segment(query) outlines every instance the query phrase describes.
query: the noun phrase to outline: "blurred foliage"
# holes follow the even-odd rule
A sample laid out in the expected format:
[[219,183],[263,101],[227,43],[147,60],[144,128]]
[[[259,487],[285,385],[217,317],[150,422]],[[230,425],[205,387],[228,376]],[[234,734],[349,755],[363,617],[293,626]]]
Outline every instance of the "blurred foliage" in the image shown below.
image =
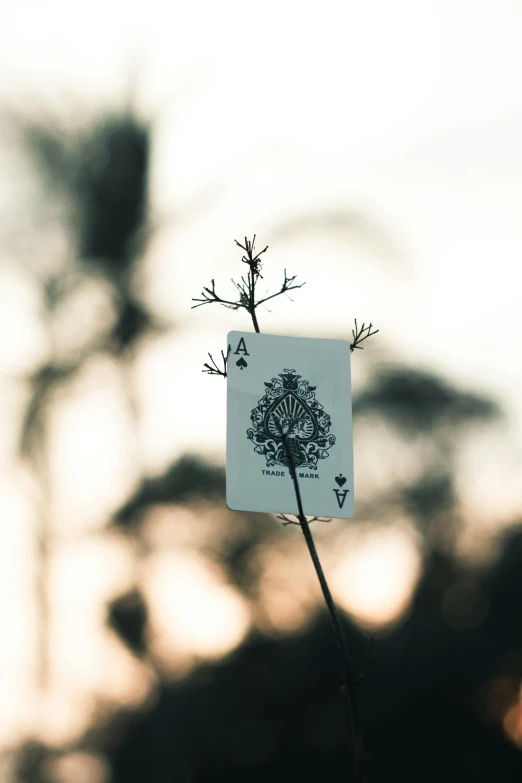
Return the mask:
[[141,655],[147,651],[146,631],[148,614],[146,602],[140,592],[136,589],[115,598],[108,606],[107,619],[109,625],[119,636],[131,651],[137,655]]
[[[428,549],[423,573],[409,613],[402,623],[377,639],[363,686],[368,750],[368,783],[383,781],[462,781],[518,780],[522,771],[522,755],[504,736],[492,700],[498,682],[516,682],[522,674],[522,625],[515,621],[522,598],[522,527],[506,536],[500,560],[487,570],[464,567],[452,553]],[[217,663],[201,663],[184,679],[175,683],[162,676],[155,699],[147,708],[116,713],[107,724],[92,727],[87,738],[90,749],[108,759],[112,783],[191,781],[202,783],[229,781],[345,780],[346,758],[344,716],[338,690],[340,678],[335,646],[328,618],[321,612],[308,627],[275,640],[255,629],[235,651]],[[224,495],[224,472],[192,457],[184,457],[158,479],[147,480],[115,518],[115,523],[137,535],[148,510],[157,505],[192,505]],[[260,542],[272,534],[286,535],[270,516],[246,514],[248,534],[232,537],[220,552],[220,563],[226,566],[230,581],[237,584],[237,554],[239,550],[243,585],[248,596],[248,580],[255,578],[248,566]],[[115,599],[108,609],[108,623],[135,654],[147,660],[152,653],[147,647],[147,609],[143,597],[135,591]],[[404,505],[426,522],[443,507],[450,511],[456,506],[452,475],[412,485],[403,492]],[[435,431],[443,420],[448,400],[454,421],[471,409],[475,418],[481,410],[487,420],[495,409],[476,396],[472,405],[459,405],[456,392],[447,385],[445,395],[430,389],[424,377],[421,385],[410,384],[407,396],[414,409],[427,391]],[[360,630],[344,617],[344,628],[360,666],[364,665],[365,639]],[[374,400],[373,413],[388,417],[393,407],[380,409],[379,398],[370,384],[367,395]],[[33,754],[35,778],[18,778],[37,783],[41,762]],[[515,702],[518,690],[512,689],[504,708]],[[239,531],[243,515],[237,514]]]
[[379,371],[372,386],[360,393],[353,402],[353,415],[376,412],[403,431],[413,434],[424,433],[434,433],[435,429],[447,425],[453,433],[455,428],[464,428],[475,422],[489,421],[499,416],[500,412],[497,405],[492,401],[476,394],[457,390],[432,373],[425,372],[410,368],[392,366]]
[[211,467],[199,458],[191,456],[185,456],[158,478],[144,480],[141,486],[135,494],[115,516],[114,521],[115,525],[131,525],[140,520],[143,514],[152,506],[160,504],[181,504],[191,499],[198,498],[204,498],[209,499],[223,496],[225,491],[225,470],[221,467]]
[[133,274],[141,258],[150,230],[148,190],[151,132],[149,125],[130,110],[106,115],[87,122],[78,130],[53,123],[25,123],[22,138],[50,195],[59,203],[64,204],[63,218],[67,221],[72,242],[75,273],[68,269],[58,271],[44,280],[45,301],[50,318],[60,303],[70,295],[82,277],[82,270],[104,279],[112,285],[118,316],[104,346],[93,346],[98,350],[103,347],[117,354],[130,347],[149,331],[161,329],[163,325],[139,300],[133,286]]
[[78,253],[83,258],[104,259],[104,269],[110,272],[118,281],[133,256],[133,245],[144,228],[147,218],[147,185],[150,141],[148,128],[131,115],[104,120],[92,129],[82,145],[82,154],[78,158],[79,164],[75,192],[79,198],[80,224]]
[[[493,704],[496,683],[519,679],[522,673],[522,625],[517,621],[522,593],[522,526],[505,538],[502,558],[487,572],[471,574],[451,558],[437,553],[428,561],[407,620],[387,635],[376,640],[364,688],[369,783],[383,781],[408,783],[473,780],[479,782],[520,780],[522,754],[503,736]],[[187,678],[177,683],[162,681],[154,703],[133,713],[123,710],[110,723],[91,730],[87,747],[108,758],[113,783],[188,781],[207,783],[243,781],[345,781],[344,717],[338,691],[338,663],[328,618],[322,614],[304,631],[276,641],[254,632],[240,648],[219,663],[199,665]],[[447,619],[447,594],[464,580],[475,580],[488,605],[487,613],[473,626],[461,629]],[[20,755],[20,782],[41,783],[40,769],[46,756],[42,749],[29,746]],[[359,632],[345,620],[345,629],[361,660],[364,652]],[[134,609],[138,618],[144,617],[139,603]],[[514,701],[518,693],[513,689],[510,700]]]
[[136,244],[146,227],[148,216],[147,198],[150,149],[150,128],[132,113],[121,113],[102,117],[79,131],[68,130],[50,123],[27,124],[23,130],[24,140],[48,186],[71,201],[74,206],[76,256],[90,263],[96,263],[120,284],[135,256]]
[[[346,736],[335,645],[328,618],[321,612],[303,630],[275,639],[256,628],[233,653],[215,663],[200,662],[185,678],[174,682],[156,666],[157,696],[137,709],[95,714],[94,723],[73,748],[51,749],[30,741],[18,750],[15,779],[19,783],[52,783],[50,762],[77,749],[108,759],[111,783],[217,783],[221,781],[337,781],[346,780]],[[466,570],[449,548],[427,547],[424,568],[409,614],[402,623],[377,639],[363,687],[369,758],[368,781],[402,782],[519,780],[522,775],[522,755],[502,733],[494,699],[498,682],[517,683],[522,673],[522,624],[517,620],[522,599],[522,532],[514,531],[506,538],[501,559],[487,570]],[[92,351],[104,350],[126,361],[129,347],[155,327],[154,317],[133,293],[132,276],[148,231],[147,187],[151,147],[151,129],[130,112],[103,117],[75,132],[34,124],[25,128],[25,141],[51,194],[64,198],[69,206],[76,270],[87,269],[111,283],[118,315],[110,332],[68,364],[54,356],[32,378],[33,397],[27,411],[23,437],[24,450],[31,456],[45,438],[45,411],[51,392],[79,370]],[[438,471],[426,463],[421,478],[397,489],[394,501],[425,530],[443,514],[456,521],[455,465],[452,455],[460,437],[472,423],[490,422],[501,414],[494,402],[472,393],[459,391],[435,375],[395,365],[381,370],[353,402],[355,418],[372,417],[389,423],[404,440],[419,434],[441,447]],[[203,504],[223,504],[225,471],[187,455],[157,478],[145,479],[111,523],[139,541],[148,512],[159,505],[201,509]],[[286,539],[292,533],[264,514],[235,514],[234,530],[208,526],[200,548],[223,566],[229,579],[254,606],[256,599],[255,556],[261,544]],[[137,586],[124,595],[115,595],[106,609],[107,624],[134,655],[149,666],[153,658],[148,631],[149,606]],[[78,282],[68,271],[50,276],[43,284],[48,321]],[[344,628],[361,666],[365,655],[365,635],[344,617]],[[338,228],[360,221],[356,213],[319,214],[320,225]],[[517,700],[515,686],[504,695],[503,713]],[[299,222],[285,227],[288,236],[301,230]]]
[[405,445],[421,439],[430,444],[433,454],[432,459],[421,466],[420,476],[409,484],[391,490],[388,498],[382,497],[381,503],[388,501],[408,514],[416,523],[428,547],[453,547],[462,523],[455,486],[456,456],[463,437],[471,428],[498,422],[504,417],[504,412],[496,402],[478,393],[459,389],[434,373],[405,366],[389,365],[377,369],[371,381],[353,399],[354,420],[376,418],[390,426]]
[[[37,623],[39,686],[45,689],[49,679],[50,620],[49,581],[52,546],[52,525],[48,516],[51,488],[45,462],[48,452],[48,410],[56,392],[65,388],[81,371],[89,359],[97,354],[109,354],[123,364],[132,360],[133,348],[141,339],[165,327],[139,298],[134,285],[134,274],[141,258],[149,228],[148,188],[151,129],[132,109],[99,115],[95,120],[82,118],[74,125],[41,120],[21,122],[21,140],[34,165],[45,192],[40,208],[54,218],[68,242],[67,261],[47,263],[46,253],[53,254],[53,243],[47,248],[44,234],[34,272],[41,289],[49,351],[44,364],[35,370],[28,379],[31,391],[20,434],[20,451],[27,459],[37,481],[40,499],[37,524]],[[82,334],[75,321],[82,296],[89,284],[99,292],[107,312],[99,319],[100,308],[93,307],[92,314],[80,312],[79,319],[86,333]],[[127,625],[130,617],[125,604],[112,607],[111,621],[136,646],[140,642]],[[133,390],[127,385],[129,408],[134,409]]]
[[67,206],[65,214],[73,241],[73,269],[67,268],[51,274],[43,280],[44,303],[47,309],[47,325],[51,327],[57,308],[72,295],[83,280],[87,271],[108,281],[113,289],[113,304],[117,312],[111,332],[91,343],[71,361],[64,363],[59,356],[52,355],[46,365],[38,369],[31,379],[33,393],[22,430],[21,449],[28,453],[37,430],[43,427],[42,415],[55,388],[75,375],[92,353],[105,350],[120,357],[146,334],[163,329],[165,325],[137,299],[133,289],[133,271],[141,256],[148,231],[148,185],[151,133],[149,125],[129,111],[103,116],[77,130],[51,122],[27,123],[22,127],[22,139],[50,195],[57,200],[63,199]]
[[428,475],[412,485],[405,488],[402,497],[402,503],[405,511],[416,520],[427,522],[434,519],[441,512],[451,512],[456,504],[456,499],[453,478],[448,472],[441,475]]

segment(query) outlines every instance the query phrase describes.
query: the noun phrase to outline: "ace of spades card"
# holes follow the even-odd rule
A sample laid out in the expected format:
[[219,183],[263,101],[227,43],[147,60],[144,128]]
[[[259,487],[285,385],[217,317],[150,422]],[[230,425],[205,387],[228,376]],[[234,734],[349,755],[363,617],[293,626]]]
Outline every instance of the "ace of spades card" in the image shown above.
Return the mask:
[[231,510],[298,514],[298,509],[290,463],[294,464],[305,515],[351,518],[354,513],[353,450],[350,357],[350,343],[344,340],[292,337],[236,331],[228,333],[226,503]]

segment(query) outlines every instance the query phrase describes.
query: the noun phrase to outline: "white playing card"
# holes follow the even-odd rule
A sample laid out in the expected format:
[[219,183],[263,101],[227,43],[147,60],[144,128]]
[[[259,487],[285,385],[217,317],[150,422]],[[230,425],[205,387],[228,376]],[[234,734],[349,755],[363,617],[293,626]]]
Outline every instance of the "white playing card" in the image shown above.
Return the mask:
[[294,463],[305,515],[350,518],[354,512],[352,411],[349,341],[341,340],[292,337],[234,331],[228,334],[229,353],[227,367],[227,444],[226,501],[229,508],[235,510],[298,514],[298,508],[287,452],[281,434],[281,422],[288,426],[287,444]]

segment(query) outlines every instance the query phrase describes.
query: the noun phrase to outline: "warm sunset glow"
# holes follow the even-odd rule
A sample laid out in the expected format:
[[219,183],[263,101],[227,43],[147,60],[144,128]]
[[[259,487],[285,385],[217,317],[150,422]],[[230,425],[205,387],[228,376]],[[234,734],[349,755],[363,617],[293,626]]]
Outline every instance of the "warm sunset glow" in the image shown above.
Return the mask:
[[[254,570],[260,573],[258,616],[256,618],[258,624],[265,633],[278,635],[296,632],[305,625],[320,602],[320,589],[303,540],[288,536],[286,540],[279,541],[277,546],[269,545],[259,548],[254,561]],[[273,525],[281,524],[274,516]]]
[[50,762],[46,771],[51,777],[54,783],[88,783],[108,783],[110,779],[110,771],[104,759],[91,753],[81,752],[73,752],[75,753],[66,754]]
[[94,702],[92,695],[86,692],[70,692],[56,687],[51,691],[43,694],[36,691],[26,706],[27,713],[23,728],[24,732],[51,746],[57,747],[77,740],[88,727],[91,719]]
[[14,471],[0,479],[0,616],[4,632],[0,633],[0,716],[0,745],[6,745],[18,739],[26,724],[33,700],[35,683],[35,668],[36,612],[34,601],[35,516],[27,483],[23,481],[23,475]]
[[502,723],[504,731],[509,738],[518,748],[522,750],[522,686],[519,690],[517,701],[507,711],[503,718]]
[[130,589],[133,585],[134,561],[130,545],[121,536],[111,535],[63,544],[55,548],[50,589],[51,605],[50,639],[51,663],[51,689],[49,693],[37,698],[32,710],[35,733],[45,741],[55,744],[72,741],[87,727],[89,718],[98,698],[105,703],[136,705],[144,702],[153,687],[153,674],[129,652],[106,626],[105,606],[112,597]]
[[150,630],[152,650],[168,667],[169,661],[174,664],[180,654],[210,658],[221,657],[239,644],[247,631],[250,623],[249,613],[243,600],[237,591],[225,583],[219,569],[194,552],[179,550],[175,552],[153,555],[145,565],[143,587],[151,606]]
[[381,529],[370,533],[350,547],[350,551],[341,560],[334,575],[334,581],[336,597],[343,608],[365,627],[374,628],[384,627],[397,622],[407,609],[420,571],[421,559],[413,540],[404,533],[394,530]]
[[54,400],[50,413],[50,442],[49,449],[54,517],[55,523],[70,535],[73,530],[97,529],[106,523],[108,514],[124,500],[136,479],[139,464],[137,448],[133,439],[129,405],[123,386],[124,380],[114,360],[104,355],[93,358]]
[[[461,501],[465,524],[459,538],[459,553],[473,561],[488,564],[495,558],[496,550],[494,539],[501,529],[511,524],[522,508],[522,468],[515,443],[517,439],[509,419],[502,428],[482,428],[474,432],[463,445],[459,457],[457,484]],[[491,492],[491,487],[495,487],[495,491]]]
[[17,375],[33,370],[45,359],[49,348],[49,344],[42,329],[39,294],[35,281],[22,271],[13,259],[10,264],[3,259],[0,268],[0,373]]

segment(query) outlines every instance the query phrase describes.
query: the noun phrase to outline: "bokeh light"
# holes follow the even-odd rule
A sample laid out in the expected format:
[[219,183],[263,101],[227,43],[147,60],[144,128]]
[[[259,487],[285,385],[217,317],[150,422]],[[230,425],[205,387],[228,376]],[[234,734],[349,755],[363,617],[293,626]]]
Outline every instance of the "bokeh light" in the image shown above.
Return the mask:
[[362,626],[372,630],[383,629],[398,621],[408,609],[416,583],[421,571],[421,557],[413,537],[405,531],[381,528],[373,531],[350,545],[346,554],[341,557],[334,573],[336,596],[342,607],[356,618]]

